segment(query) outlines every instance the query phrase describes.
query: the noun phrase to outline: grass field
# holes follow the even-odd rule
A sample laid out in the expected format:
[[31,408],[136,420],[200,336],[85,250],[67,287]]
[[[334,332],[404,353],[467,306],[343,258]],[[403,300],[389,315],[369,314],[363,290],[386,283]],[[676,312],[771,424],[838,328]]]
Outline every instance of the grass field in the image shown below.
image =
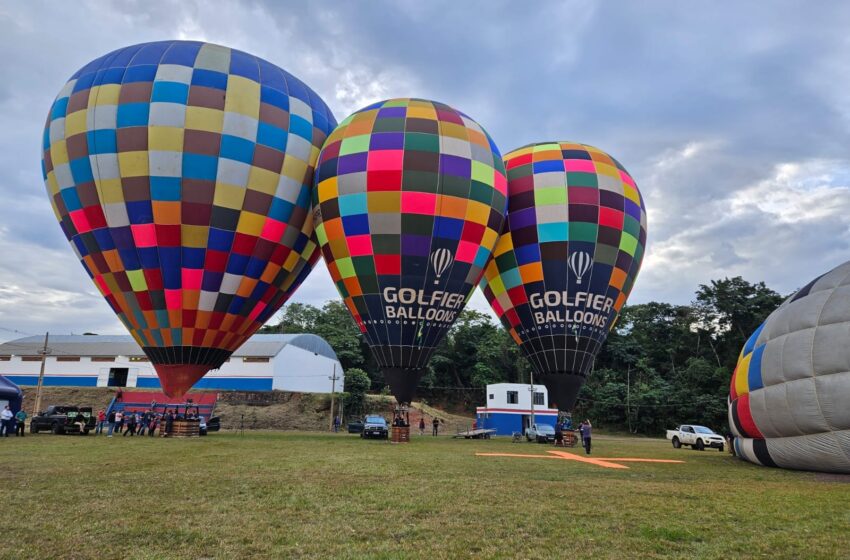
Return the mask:
[[594,457],[637,457],[686,460],[684,464],[625,463],[630,469],[615,470],[574,461],[475,456],[476,452],[543,454],[552,447],[501,440],[471,441],[416,436],[409,445],[394,445],[345,435],[271,432],[215,435],[195,440],[176,440],[38,435],[0,440],[0,506],[5,513],[6,537],[0,547],[0,558],[194,558],[831,558],[850,558],[850,484],[838,477],[828,480],[813,474],[760,468],[715,451],[674,450],[663,440],[594,437]]

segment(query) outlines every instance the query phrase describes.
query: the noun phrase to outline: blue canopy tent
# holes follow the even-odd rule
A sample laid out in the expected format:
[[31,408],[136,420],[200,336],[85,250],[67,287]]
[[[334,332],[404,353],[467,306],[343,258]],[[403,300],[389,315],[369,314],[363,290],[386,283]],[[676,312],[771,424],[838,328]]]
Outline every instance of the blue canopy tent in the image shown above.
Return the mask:
[[13,413],[19,411],[22,405],[23,397],[23,392],[18,386],[5,377],[0,375],[0,411],[8,403]]

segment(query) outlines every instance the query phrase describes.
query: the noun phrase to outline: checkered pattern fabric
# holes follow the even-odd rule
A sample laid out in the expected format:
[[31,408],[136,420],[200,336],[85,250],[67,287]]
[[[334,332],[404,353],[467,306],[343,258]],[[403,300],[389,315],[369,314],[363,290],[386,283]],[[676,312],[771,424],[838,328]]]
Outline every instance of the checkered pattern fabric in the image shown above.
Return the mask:
[[395,99],[371,105],[351,115],[328,137],[319,157],[313,201],[317,237],[335,284],[382,367],[421,371],[479,280],[503,225],[506,203],[506,180],[501,155],[488,134],[470,117],[443,104],[419,99]]
[[322,143],[337,123],[325,103],[307,86],[283,70],[255,56],[220,46],[199,42],[167,41],[137,45],[117,50],[84,66],[65,84],[50,110],[43,138],[43,174],[53,208],[63,230],[95,284],[154,364],[198,364],[216,368],[281,307],[310,271],[318,255],[309,208],[314,166]]
[[[646,241],[646,213],[642,197],[633,179],[621,165],[609,155],[593,147],[569,142],[531,144],[505,156],[509,193],[507,225],[487,266],[481,286],[492,307],[539,375],[568,374],[584,378],[631,290],[642,260]],[[561,409],[568,409],[565,396],[561,394]]]

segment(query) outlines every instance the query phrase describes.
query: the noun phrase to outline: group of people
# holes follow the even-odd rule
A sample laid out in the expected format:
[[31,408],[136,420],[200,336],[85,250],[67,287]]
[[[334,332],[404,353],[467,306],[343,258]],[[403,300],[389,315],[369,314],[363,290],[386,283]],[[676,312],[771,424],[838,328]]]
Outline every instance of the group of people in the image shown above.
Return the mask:
[[[578,430],[582,440],[582,445],[587,455],[591,454],[591,447],[592,425],[589,419],[586,419],[579,425]],[[564,445],[565,433],[572,430],[572,420],[568,418],[561,422],[556,423],[555,430],[555,445]]]
[[27,415],[23,410],[19,410],[18,412],[13,414],[9,405],[6,405],[2,412],[0,412],[0,436],[9,437],[10,433],[14,432],[16,436],[24,437],[24,428]]
[[177,410],[168,409],[164,412],[160,413],[150,410],[139,412],[112,411],[108,414],[102,409],[98,412],[95,435],[101,434],[106,429],[107,437],[113,437],[114,432],[123,436],[142,436],[146,435],[153,437],[159,429],[161,435],[171,433],[174,421],[178,419],[197,419],[196,413],[178,414]]

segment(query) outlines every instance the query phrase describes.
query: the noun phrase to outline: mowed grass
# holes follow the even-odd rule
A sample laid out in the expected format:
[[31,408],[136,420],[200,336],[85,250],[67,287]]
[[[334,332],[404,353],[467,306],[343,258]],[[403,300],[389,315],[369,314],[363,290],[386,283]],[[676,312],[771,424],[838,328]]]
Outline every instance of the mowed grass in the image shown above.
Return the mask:
[[594,457],[635,457],[685,460],[684,464],[627,463],[629,470],[613,470],[574,461],[475,456],[476,451],[543,454],[552,447],[499,439],[480,441],[416,436],[411,444],[396,445],[339,434],[269,432],[244,434],[221,433],[194,440],[38,435],[0,440],[0,498],[7,532],[0,547],[1,558],[164,558],[774,558],[850,558],[850,483],[822,481],[817,475],[757,467],[716,451],[675,450],[664,440],[594,437]]

